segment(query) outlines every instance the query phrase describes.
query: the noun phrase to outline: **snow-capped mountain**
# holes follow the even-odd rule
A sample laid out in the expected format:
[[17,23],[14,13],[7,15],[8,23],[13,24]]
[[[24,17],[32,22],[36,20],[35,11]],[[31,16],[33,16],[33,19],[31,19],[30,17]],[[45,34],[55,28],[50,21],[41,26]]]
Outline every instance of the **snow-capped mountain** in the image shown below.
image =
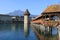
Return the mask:
[[20,10],[15,10],[15,11],[8,13],[8,15],[13,16],[24,16],[24,12]]

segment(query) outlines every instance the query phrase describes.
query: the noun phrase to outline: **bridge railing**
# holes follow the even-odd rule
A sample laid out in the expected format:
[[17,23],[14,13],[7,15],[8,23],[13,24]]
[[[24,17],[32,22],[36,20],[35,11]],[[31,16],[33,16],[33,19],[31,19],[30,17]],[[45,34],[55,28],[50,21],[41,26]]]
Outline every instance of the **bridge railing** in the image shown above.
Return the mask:
[[56,26],[60,23],[57,21],[52,21],[54,20],[50,21],[45,21],[44,26]]

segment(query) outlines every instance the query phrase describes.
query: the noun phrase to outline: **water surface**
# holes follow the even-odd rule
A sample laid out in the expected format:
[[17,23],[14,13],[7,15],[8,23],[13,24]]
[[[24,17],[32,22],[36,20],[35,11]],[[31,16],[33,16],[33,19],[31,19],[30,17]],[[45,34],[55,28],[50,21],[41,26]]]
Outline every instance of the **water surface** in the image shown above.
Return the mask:
[[24,25],[20,23],[18,24],[0,24],[0,40],[37,40],[37,38],[34,32],[30,26],[29,27],[29,33],[28,31],[27,36],[25,35],[24,30]]

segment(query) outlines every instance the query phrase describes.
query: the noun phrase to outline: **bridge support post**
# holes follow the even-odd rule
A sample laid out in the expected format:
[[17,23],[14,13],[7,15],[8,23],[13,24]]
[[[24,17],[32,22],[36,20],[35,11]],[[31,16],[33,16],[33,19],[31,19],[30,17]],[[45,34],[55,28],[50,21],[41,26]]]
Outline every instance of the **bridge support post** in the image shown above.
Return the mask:
[[60,31],[58,29],[58,36],[59,40],[60,40]]
[[60,30],[58,33],[59,39],[60,40]]
[[58,31],[57,36],[58,34],[57,39],[60,40],[60,25],[58,25],[57,28]]

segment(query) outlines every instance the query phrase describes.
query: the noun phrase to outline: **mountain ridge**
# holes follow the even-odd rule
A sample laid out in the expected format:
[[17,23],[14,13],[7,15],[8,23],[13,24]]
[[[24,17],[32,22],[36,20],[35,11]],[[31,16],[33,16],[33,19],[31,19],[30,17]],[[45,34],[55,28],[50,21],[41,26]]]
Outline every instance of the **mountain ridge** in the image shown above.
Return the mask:
[[[13,16],[24,16],[24,11],[18,10],[14,10],[16,11],[10,12],[9,11],[8,15]],[[30,17],[36,17],[38,15],[34,15],[30,14]]]

